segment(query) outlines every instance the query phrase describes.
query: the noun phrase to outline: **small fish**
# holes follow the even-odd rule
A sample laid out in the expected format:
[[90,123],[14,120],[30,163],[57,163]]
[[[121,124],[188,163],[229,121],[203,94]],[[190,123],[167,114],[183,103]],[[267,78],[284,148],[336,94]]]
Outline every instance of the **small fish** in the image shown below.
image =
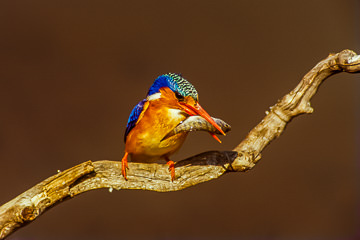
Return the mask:
[[[191,116],[184,120],[165,136],[162,140],[164,140],[172,136],[182,132],[201,131],[206,131],[213,134],[221,134],[219,130],[217,129],[205,119],[203,117],[196,115],[198,116]],[[225,133],[231,130],[231,126],[222,120],[217,118],[212,117],[212,118],[216,123]]]

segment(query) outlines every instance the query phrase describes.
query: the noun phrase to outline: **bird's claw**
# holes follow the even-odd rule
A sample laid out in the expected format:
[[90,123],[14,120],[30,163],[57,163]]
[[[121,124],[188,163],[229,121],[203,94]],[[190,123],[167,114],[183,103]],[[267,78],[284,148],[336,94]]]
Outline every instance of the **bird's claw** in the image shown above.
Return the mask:
[[168,169],[171,175],[171,181],[173,182],[175,179],[175,163],[173,161],[169,160],[168,159],[167,164],[169,167]]
[[122,163],[122,167],[121,171],[123,176],[125,179],[126,180],[128,180],[126,174],[126,169],[129,169],[128,164],[127,158],[128,154],[126,151],[125,154],[121,161]]

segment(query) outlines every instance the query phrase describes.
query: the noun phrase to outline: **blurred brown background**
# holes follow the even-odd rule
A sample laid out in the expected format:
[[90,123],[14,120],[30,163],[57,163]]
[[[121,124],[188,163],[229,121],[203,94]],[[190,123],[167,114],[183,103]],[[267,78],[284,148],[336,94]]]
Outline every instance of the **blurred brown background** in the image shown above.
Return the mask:
[[[191,134],[182,149],[173,159],[177,160],[208,150],[230,150],[244,138],[249,130],[257,124],[271,105],[297,85],[302,76],[329,53],[349,48],[360,53],[360,32],[359,1],[352,0],[294,1],[145,1],[19,1],[1,0],[0,5],[0,154],[1,163],[0,186],[0,204],[4,203],[56,172],[88,160],[121,160],[124,146],[123,135],[128,115],[135,104],[145,96],[149,87],[157,76],[169,72],[179,72],[195,85],[200,94],[200,103],[212,115],[226,120],[234,128],[221,145],[204,133]],[[281,137],[270,145],[263,153],[263,158],[253,170],[246,173],[228,174],[219,179],[178,192],[160,193],[141,191],[114,191],[100,190],[87,193],[56,206],[34,222],[12,235],[10,239],[359,239],[359,123],[359,75],[338,74],[324,83],[312,102],[315,113],[294,119]]]

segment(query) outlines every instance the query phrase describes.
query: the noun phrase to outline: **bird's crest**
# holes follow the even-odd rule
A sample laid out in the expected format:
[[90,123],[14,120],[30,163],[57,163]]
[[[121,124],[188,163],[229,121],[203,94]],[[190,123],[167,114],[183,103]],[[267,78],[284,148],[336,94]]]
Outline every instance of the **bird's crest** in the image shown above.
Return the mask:
[[178,93],[184,97],[189,96],[190,96],[196,101],[198,101],[198,94],[194,86],[179,74],[173,73],[169,73],[160,76],[156,79],[150,88],[148,92],[147,96],[151,96],[153,94],[158,93],[160,88],[164,87],[168,87],[173,91]]

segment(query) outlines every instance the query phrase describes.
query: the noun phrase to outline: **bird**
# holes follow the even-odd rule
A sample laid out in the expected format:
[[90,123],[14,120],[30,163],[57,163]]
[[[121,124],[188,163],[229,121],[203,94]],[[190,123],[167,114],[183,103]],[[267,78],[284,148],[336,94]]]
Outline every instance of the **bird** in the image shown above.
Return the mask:
[[[171,177],[171,181],[175,181],[175,164],[169,157],[178,151],[187,137],[188,132],[183,132],[167,138],[164,137],[172,130],[190,116],[199,115],[205,119],[217,129],[221,134],[226,135],[221,128],[199,104],[198,92],[193,85],[178,73],[168,73],[157,77],[149,89],[145,99],[142,100],[134,107],[129,116],[124,136],[125,148],[125,152],[121,161],[122,165],[121,173],[127,181],[126,169],[129,169],[128,164],[128,157],[131,156],[131,161],[136,162],[150,163],[162,159],[166,161]],[[221,142],[215,134],[210,133],[217,141]]]

